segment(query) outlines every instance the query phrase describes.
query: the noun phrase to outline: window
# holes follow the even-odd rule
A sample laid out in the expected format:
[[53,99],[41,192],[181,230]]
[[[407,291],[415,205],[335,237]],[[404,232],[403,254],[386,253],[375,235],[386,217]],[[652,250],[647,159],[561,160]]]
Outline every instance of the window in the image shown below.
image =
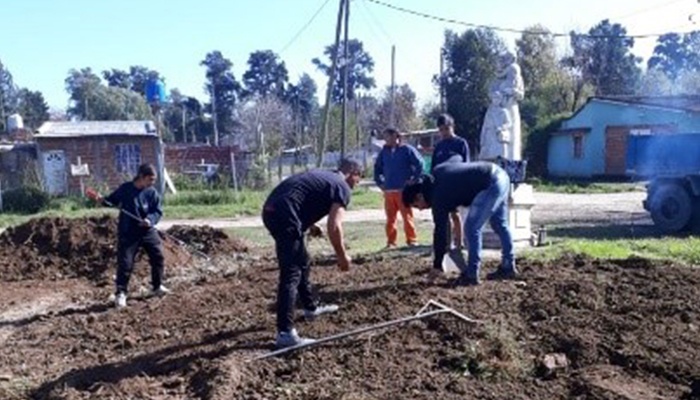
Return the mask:
[[141,156],[139,144],[135,144],[119,144],[115,146],[115,167],[118,173],[126,174],[132,176],[136,174],[141,163]]
[[575,159],[579,159],[583,158],[583,135],[579,134],[577,134],[573,136],[573,155]]

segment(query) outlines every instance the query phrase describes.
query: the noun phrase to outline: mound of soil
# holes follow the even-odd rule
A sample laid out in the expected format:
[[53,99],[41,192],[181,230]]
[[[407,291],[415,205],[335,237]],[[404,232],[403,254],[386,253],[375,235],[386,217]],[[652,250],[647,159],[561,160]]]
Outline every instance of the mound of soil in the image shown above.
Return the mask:
[[193,226],[175,225],[167,230],[168,234],[194,248],[210,256],[225,255],[229,255],[233,253],[243,253],[248,252],[249,248],[243,241],[233,238],[228,235],[224,231],[207,226]]
[[[117,245],[117,219],[111,216],[104,216],[74,219],[58,218],[39,218],[9,229],[0,235],[0,280],[11,281],[34,279],[52,280],[76,278],[84,278],[99,284],[110,283],[115,272]],[[224,232],[213,229],[199,228],[188,230],[188,234],[206,243],[206,249],[215,252],[225,252],[230,250],[235,241],[222,239],[228,237]],[[179,268],[188,264],[192,258],[187,249],[168,236],[162,235],[166,268]],[[141,251],[137,257],[136,275],[141,277],[149,275],[146,256]]]
[[[132,302],[124,311],[112,312],[91,304],[22,323],[0,345],[0,373],[10,378],[7,386],[0,385],[0,398],[12,398],[2,388],[22,385],[26,390],[14,398],[79,400],[96,398],[221,399],[547,399],[691,399],[700,397],[700,269],[636,260],[609,262],[578,257],[561,259],[550,263],[522,262],[523,282],[486,282],[479,287],[453,288],[448,285],[426,286],[422,275],[430,265],[430,258],[414,256],[378,261],[369,259],[348,274],[329,268],[314,268],[312,279],[320,289],[320,302],[340,304],[340,311],[307,323],[301,319],[296,327],[303,336],[322,337],[414,314],[429,300],[437,300],[481,322],[475,325],[444,315],[325,344],[280,358],[248,362],[253,357],[272,350],[275,321],[273,309],[278,271],[273,261],[261,259],[241,270],[235,279],[221,277],[181,285],[167,298]],[[562,361],[552,368],[551,359]]]

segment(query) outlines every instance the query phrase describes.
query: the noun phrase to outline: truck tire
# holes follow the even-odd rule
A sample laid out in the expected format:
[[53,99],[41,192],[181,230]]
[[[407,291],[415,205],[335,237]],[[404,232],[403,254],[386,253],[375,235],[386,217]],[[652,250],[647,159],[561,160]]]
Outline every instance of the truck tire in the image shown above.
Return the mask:
[[650,201],[650,209],[651,217],[655,225],[661,230],[666,233],[675,233],[687,228],[690,222],[693,211],[691,200],[687,191],[681,185],[671,183],[665,184],[656,189]]

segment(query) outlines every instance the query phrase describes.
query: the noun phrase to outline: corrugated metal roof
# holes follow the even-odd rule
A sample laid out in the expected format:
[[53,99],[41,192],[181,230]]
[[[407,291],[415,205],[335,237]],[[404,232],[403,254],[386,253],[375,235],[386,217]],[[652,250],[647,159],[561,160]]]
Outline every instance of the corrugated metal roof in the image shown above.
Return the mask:
[[36,139],[44,138],[98,136],[117,135],[140,136],[157,136],[155,124],[151,121],[78,121],[74,122],[58,121],[51,121],[45,123],[40,127],[35,135]]

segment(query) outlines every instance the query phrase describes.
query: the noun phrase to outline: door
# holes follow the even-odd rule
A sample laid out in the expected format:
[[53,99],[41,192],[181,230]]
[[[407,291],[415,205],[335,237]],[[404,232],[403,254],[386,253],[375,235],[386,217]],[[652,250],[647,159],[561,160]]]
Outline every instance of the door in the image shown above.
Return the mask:
[[605,144],[605,175],[612,176],[623,176],[626,172],[626,155],[627,137],[629,132],[629,128],[623,127],[609,127],[606,129]]
[[55,150],[42,152],[42,157],[44,176],[44,186],[47,193],[51,195],[60,195],[66,193],[66,169],[65,154],[63,150]]

